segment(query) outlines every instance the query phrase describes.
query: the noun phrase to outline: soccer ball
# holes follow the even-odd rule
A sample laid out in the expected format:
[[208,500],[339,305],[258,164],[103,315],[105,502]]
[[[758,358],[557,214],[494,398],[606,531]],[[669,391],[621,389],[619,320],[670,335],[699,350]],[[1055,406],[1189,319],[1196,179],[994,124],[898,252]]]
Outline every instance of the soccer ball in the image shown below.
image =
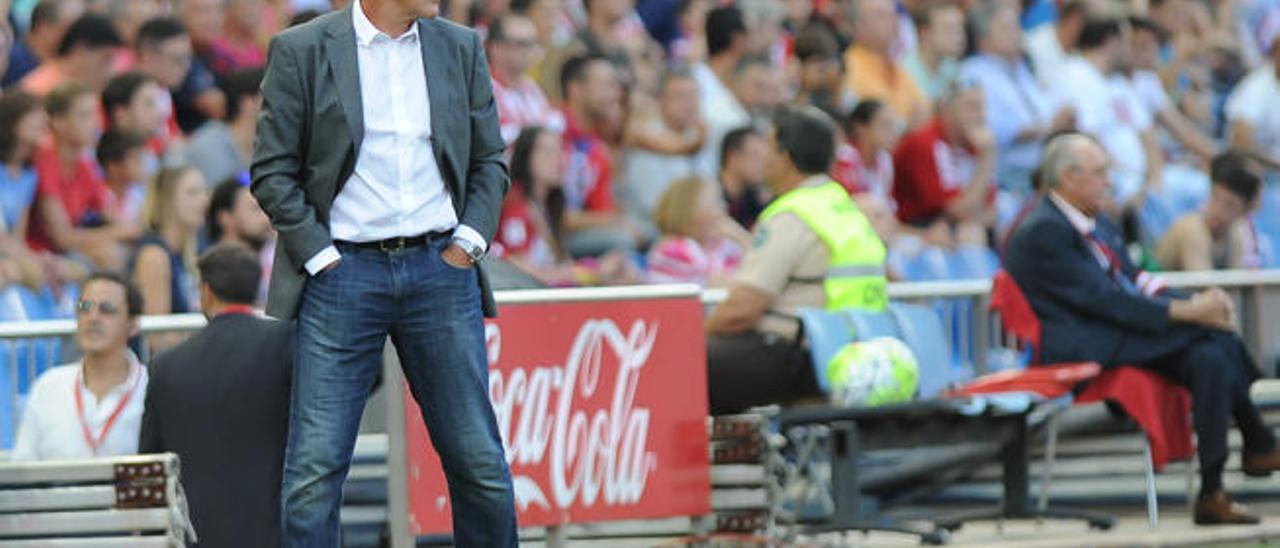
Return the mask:
[[906,344],[892,337],[879,337],[869,341],[849,343],[827,362],[826,372],[833,403],[851,407],[871,407],[910,401],[915,395],[918,387],[919,371],[917,359]]

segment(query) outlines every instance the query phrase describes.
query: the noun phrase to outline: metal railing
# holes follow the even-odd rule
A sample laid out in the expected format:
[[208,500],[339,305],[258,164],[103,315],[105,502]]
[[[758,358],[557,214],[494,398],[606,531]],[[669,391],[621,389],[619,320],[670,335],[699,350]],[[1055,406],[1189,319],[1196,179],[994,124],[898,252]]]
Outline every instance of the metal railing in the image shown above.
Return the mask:
[[[1011,346],[1004,336],[998,320],[987,312],[991,284],[989,280],[958,280],[938,282],[890,283],[887,289],[892,299],[933,304],[942,318],[944,327],[951,335],[952,351],[972,366],[976,375],[987,371],[988,356],[992,348]],[[1241,333],[1266,375],[1274,377],[1276,360],[1280,355],[1280,270],[1236,270],[1230,271],[1162,273],[1167,286],[1191,290],[1213,286],[1223,288],[1235,297],[1241,322]],[[0,323],[0,365],[7,366],[0,381],[0,420],[15,420],[20,397],[44,368],[74,360],[76,353],[73,340],[75,320],[38,321]],[[600,301],[625,295],[628,299],[644,295],[658,296],[671,292],[672,287],[641,286],[623,288],[585,288],[501,291],[495,296],[501,305],[548,301]],[[205,325],[206,319],[200,314],[143,316],[140,323],[141,335],[194,332]],[[707,289],[702,292],[702,301],[710,308],[727,298],[725,289]],[[140,349],[144,362],[149,358],[145,343]]]

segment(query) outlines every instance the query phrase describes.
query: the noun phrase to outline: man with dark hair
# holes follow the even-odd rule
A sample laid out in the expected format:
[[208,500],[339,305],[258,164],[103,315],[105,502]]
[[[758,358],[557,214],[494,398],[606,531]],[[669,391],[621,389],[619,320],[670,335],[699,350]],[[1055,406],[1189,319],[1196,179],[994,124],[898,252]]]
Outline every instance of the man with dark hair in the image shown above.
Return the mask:
[[190,132],[207,118],[221,118],[226,107],[222,91],[217,87],[213,74],[200,59],[195,57],[191,37],[181,21],[171,18],[157,18],[144,23],[138,32],[135,45],[138,70],[150,75],[171,93],[174,113],[170,123],[174,132],[179,126]]
[[147,389],[138,448],[143,453],[175,452],[183,459],[182,483],[189,501],[191,518],[202,546],[281,547],[280,490],[288,424],[292,359],[292,332],[289,323],[256,317],[251,307],[257,295],[261,271],[256,253],[239,244],[218,244],[200,257],[201,309],[210,320],[207,326],[184,342],[158,355],[150,366],[151,382]]
[[83,356],[80,362],[49,369],[39,376],[31,390],[18,430],[13,453],[14,460],[57,460],[129,455],[138,453],[138,438],[143,412],[143,400],[148,384],[148,372],[129,348],[127,343],[139,330],[138,318],[142,310],[142,295],[132,283],[117,273],[101,272],[92,275],[84,282],[76,310],[76,342]]
[[543,91],[528,74],[530,68],[540,62],[542,55],[533,21],[523,15],[507,14],[498,17],[491,23],[485,44],[490,64],[490,73],[495,102],[498,109],[501,130],[504,141],[509,146],[513,143],[522,128],[534,125],[559,129],[563,128],[563,121],[557,111],[552,107]]
[[610,115],[612,110],[620,107],[621,89],[614,66],[603,56],[589,54],[571,58],[563,67],[561,81],[565,94],[563,114],[567,125],[563,137],[567,168],[564,176],[566,248],[574,257],[603,255],[618,249],[634,249],[642,236],[639,229],[625,219],[613,200],[614,170],[609,148],[594,129]]
[[137,71],[130,71],[115,76],[108,82],[101,95],[103,111],[107,120],[107,129],[120,129],[138,133],[146,137],[148,144],[157,157],[163,157],[169,142],[167,123],[171,109],[170,99],[167,92],[150,75]]
[[744,126],[751,122],[750,114],[732,90],[736,73],[742,60],[748,54],[749,40],[745,19],[739,7],[731,5],[714,8],[706,15],[705,32],[708,56],[706,62],[694,65],[690,70],[698,84],[700,96],[700,116],[707,127],[707,138],[698,158],[698,172],[709,178],[714,177],[721,167],[718,163],[719,145],[725,134],[732,129]]
[[1155,257],[1162,267],[1171,270],[1199,270],[1257,268],[1261,266],[1259,244],[1248,215],[1257,208],[1261,184],[1260,167],[1252,154],[1239,150],[1230,150],[1215,157],[1211,163],[1210,175],[1212,184],[1209,197],[1199,211],[1185,214],[1174,222],[1155,248]]
[[235,70],[220,82],[228,109],[226,121],[209,121],[192,135],[184,151],[186,162],[199,170],[209,185],[231,178],[238,177],[247,172],[253,152],[255,125],[263,101],[259,90],[264,72],[259,68]]
[[709,403],[712,414],[731,413],[753,406],[794,401],[821,395],[809,359],[800,341],[795,314],[801,308],[882,310],[886,306],[885,248],[876,232],[843,187],[826,176],[834,160],[836,131],[833,121],[814,107],[785,107],[775,117],[766,153],[765,176],[778,197],[763,211],[755,228],[755,246],[745,256],[726,298],[707,318]]
[[68,27],[56,50],[56,57],[44,62],[20,81],[18,85],[33,95],[44,96],[57,87],[68,82],[80,83],[97,92],[103,89],[111,75],[112,61],[118,48],[125,44],[110,21],[104,17],[88,12],[80,17]]
[[795,56],[799,64],[799,85],[795,103],[814,106],[834,118],[851,109],[856,103],[856,97],[843,87],[844,71],[838,44],[832,31],[825,24],[811,23],[806,26],[796,35],[794,44]]
[[57,49],[67,29],[81,14],[84,8],[82,0],[40,0],[31,12],[30,28],[22,39],[13,45],[9,53],[9,64],[0,83],[0,87],[7,88],[18,82],[41,65],[52,60],[56,55]]
[[146,165],[149,152],[146,138],[142,133],[122,128],[115,128],[108,131],[100,138],[96,151],[96,156],[102,171],[104,182],[114,196],[119,222],[140,225],[146,192]]
[[270,222],[247,187],[237,178],[222,181],[212,192],[206,224],[210,240],[216,243],[238,243],[246,245],[255,250],[261,250],[271,238],[272,232]]
[[730,130],[725,136],[720,147],[719,163],[720,167],[718,180],[721,186],[730,216],[747,229],[752,228],[768,201],[764,182],[765,162],[768,144],[765,135],[751,125]]
[[1257,368],[1239,335],[1232,298],[1217,287],[1191,294],[1165,289],[1159,279],[1140,271],[1129,259],[1118,229],[1102,211],[1109,193],[1108,156],[1094,139],[1073,133],[1052,140],[1046,145],[1041,174],[1048,190],[1009,241],[1003,264],[1026,297],[1043,330],[1038,352],[1043,363],[1096,362],[1107,368],[1130,364],[1148,368],[1189,389],[1200,470],[1201,490],[1192,516],[1197,525],[1256,524],[1260,519],[1226,495],[1222,475],[1229,455],[1228,432],[1233,419],[1244,441],[1240,469],[1248,476],[1268,476],[1280,469],[1280,456],[1273,434],[1250,399],[1250,384],[1259,377]]

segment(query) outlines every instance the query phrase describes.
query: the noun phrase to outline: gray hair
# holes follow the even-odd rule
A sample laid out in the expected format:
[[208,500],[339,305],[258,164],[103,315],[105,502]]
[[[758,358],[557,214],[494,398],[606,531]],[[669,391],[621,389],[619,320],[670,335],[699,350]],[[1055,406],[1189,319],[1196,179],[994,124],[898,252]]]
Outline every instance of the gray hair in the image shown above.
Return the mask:
[[1051,138],[1044,148],[1040,172],[1044,185],[1049,188],[1057,188],[1060,184],[1064,173],[1069,170],[1080,166],[1080,158],[1078,153],[1085,143],[1095,143],[1092,138],[1084,134],[1072,132],[1059,135]]

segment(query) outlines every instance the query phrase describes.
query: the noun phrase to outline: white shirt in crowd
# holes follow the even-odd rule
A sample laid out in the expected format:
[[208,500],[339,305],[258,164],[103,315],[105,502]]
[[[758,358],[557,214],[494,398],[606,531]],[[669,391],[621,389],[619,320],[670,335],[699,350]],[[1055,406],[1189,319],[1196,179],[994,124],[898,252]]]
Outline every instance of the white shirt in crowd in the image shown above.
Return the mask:
[[1127,79],[1118,75],[1107,76],[1081,57],[1072,57],[1062,67],[1060,82],[1071,82],[1071,87],[1059,86],[1054,89],[1070,89],[1060,99],[1066,104],[1074,105],[1077,115],[1077,127],[1100,141],[1112,161],[1112,174],[1116,197],[1120,200],[1126,200],[1141,189],[1146,176],[1147,160],[1141,134],[1152,125],[1152,114]]
[[698,85],[700,93],[700,116],[706,125],[706,140],[697,158],[697,171],[700,176],[715,180],[719,175],[721,142],[726,134],[735,129],[748,125],[752,122],[751,115],[732,92],[704,62],[692,67],[691,72]]
[[1023,44],[1034,73],[1043,85],[1051,89],[1056,82],[1063,66],[1069,58],[1058,39],[1055,24],[1043,24],[1024,34]]
[[984,91],[986,120],[995,136],[999,151],[998,158],[1000,163],[1029,173],[1039,164],[1042,145],[1038,140],[1016,141],[1016,137],[1028,128],[1050,124],[1060,106],[1034,77],[1028,65],[1021,60],[1012,63],[993,55],[979,54],[966,60],[961,66],[961,74],[970,81],[981,82]]
[[[100,400],[84,385],[81,362],[49,369],[39,377],[30,391],[17,433],[13,454],[13,460],[45,460],[78,459],[137,454],[148,377],[146,369],[130,352],[131,371],[125,382],[113,388]],[[96,451],[86,438],[85,426],[95,439],[101,437]],[[75,392],[79,392],[83,408],[83,415],[77,409]],[[113,424],[108,424],[123,402],[123,407]]]
[[[360,242],[421,235],[428,232],[456,230],[456,234],[483,248],[487,247],[483,237],[469,227],[460,224],[433,153],[430,105],[422,55],[418,24],[394,39],[378,30],[364,13],[359,0],[352,8],[364,126],[364,135],[352,175],[335,199],[331,211],[330,232],[333,239]],[[305,263],[308,272],[315,274],[341,255],[330,245]]]
[[[662,154],[638,148],[628,148],[625,152],[621,179],[615,193],[629,213],[647,222],[651,219],[665,191],[677,180],[697,173],[697,156]],[[645,122],[649,130],[674,132],[658,115]],[[686,130],[686,135],[694,130]]]
[[[1235,89],[1228,99],[1226,106],[1226,116],[1230,122],[1243,121],[1252,127],[1254,144],[1258,150],[1273,160],[1280,160],[1280,84],[1274,64],[1268,63],[1251,72]],[[1280,47],[1279,38],[1275,47]]]

